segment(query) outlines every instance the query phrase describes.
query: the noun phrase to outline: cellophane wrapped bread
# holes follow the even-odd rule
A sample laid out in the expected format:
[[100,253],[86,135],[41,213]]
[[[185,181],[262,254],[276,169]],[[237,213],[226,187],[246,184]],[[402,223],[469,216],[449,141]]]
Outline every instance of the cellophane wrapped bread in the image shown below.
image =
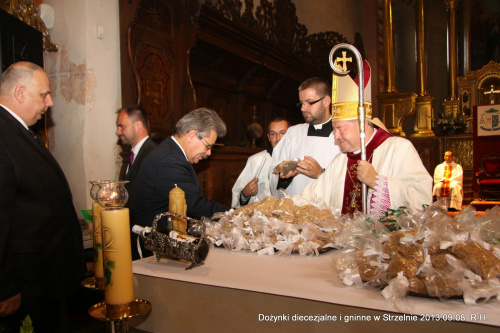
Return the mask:
[[[352,284],[382,288],[388,287],[393,281],[404,279],[406,288],[387,288],[381,293],[387,298],[399,299],[406,294],[424,297],[433,297],[442,299],[453,298],[463,298],[466,304],[500,296],[500,251],[499,247],[500,237],[500,208],[497,206],[480,217],[470,205],[453,219],[445,210],[438,206],[431,206],[420,212],[412,212],[403,208],[394,218],[395,231],[391,232],[380,222],[357,213],[347,221],[342,230],[337,234],[335,243],[342,248],[342,253],[337,261],[336,266],[340,278],[347,286]],[[394,295],[394,289],[402,295]]]
[[207,228],[207,234],[214,244],[233,250],[245,250],[256,251],[261,254],[273,254],[277,252],[281,254],[288,254],[297,253],[303,255],[314,255],[324,250],[335,247],[334,242],[336,232],[341,228],[341,223],[332,211],[324,206],[298,198],[293,199],[286,196],[279,199],[269,196],[262,200],[225,213],[218,222],[208,223]]

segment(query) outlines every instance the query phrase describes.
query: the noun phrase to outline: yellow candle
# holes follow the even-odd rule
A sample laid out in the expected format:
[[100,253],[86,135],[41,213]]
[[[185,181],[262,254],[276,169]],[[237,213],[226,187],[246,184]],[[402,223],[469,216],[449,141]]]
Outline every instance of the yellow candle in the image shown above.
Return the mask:
[[130,233],[129,208],[121,208],[119,209],[103,209],[101,212],[103,236],[103,241],[104,261],[106,285],[105,290],[105,301],[107,305],[122,305],[132,302],[134,298],[132,262],[131,253]]
[[101,218],[101,214],[102,206],[95,202],[92,204],[93,226],[93,237],[94,259],[94,264],[96,284],[96,289],[104,289],[104,275],[103,262],[102,241]]
[[[186,216],[187,210],[187,205],[185,199],[185,192],[176,186],[178,185],[176,183],[175,186],[169,193],[169,211],[177,213]],[[173,229],[177,230],[181,232],[186,233],[187,227],[187,220],[176,217],[172,217]]]

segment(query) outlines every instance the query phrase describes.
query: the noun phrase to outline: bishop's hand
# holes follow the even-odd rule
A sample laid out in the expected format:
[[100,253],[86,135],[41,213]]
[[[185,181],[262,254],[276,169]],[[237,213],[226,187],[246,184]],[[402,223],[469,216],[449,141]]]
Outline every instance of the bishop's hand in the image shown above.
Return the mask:
[[375,188],[378,173],[376,172],[371,163],[367,162],[369,161],[360,160],[357,164],[358,164],[357,169],[357,179],[371,188]]

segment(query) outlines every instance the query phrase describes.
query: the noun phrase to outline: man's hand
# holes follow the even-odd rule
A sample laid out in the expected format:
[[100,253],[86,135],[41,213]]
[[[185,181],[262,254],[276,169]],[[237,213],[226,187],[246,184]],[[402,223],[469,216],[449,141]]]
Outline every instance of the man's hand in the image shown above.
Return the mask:
[[371,188],[375,188],[377,179],[376,177],[378,174],[373,167],[372,164],[366,161],[361,160],[356,164],[358,164],[357,169],[357,179]]
[[297,170],[292,170],[290,171],[286,174],[280,173],[280,178],[282,179],[286,179],[294,177],[299,173]]
[[297,172],[305,175],[313,179],[317,179],[322,173],[323,169],[315,159],[309,156],[305,156],[303,160],[298,161],[297,166]]
[[248,198],[252,196],[255,196],[258,192],[258,178],[254,178],[247,184],[241,192],[242,193],[244,197]]
[[20,307],[21,303],[21,293],[19,293],[14,296],[10,298],[0,302],[0,317],[5,317],[13,314],[17,312]]

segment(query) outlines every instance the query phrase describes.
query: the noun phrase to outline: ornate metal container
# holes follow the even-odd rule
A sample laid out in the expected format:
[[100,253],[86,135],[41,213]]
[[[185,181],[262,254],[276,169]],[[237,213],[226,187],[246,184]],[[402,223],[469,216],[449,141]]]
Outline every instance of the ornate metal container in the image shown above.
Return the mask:
[[[210,248],[210,244],[205,232],[205,224],[195,219],[189,218],[173,212],[166,212],[157,215],[154,219],[150,233],[140,234],[144,241],[145,248],[156,253],[156,257],[159,262],[162,255],[174,260],[182,260],[192,263],[187,269],[202,265],[208,254]],[[167,221],[172,217],[178,217],[187,220],[188,224],[187,234],[181,233],[168,227],[169,223],[164,227],[160,227],[158,224],[163,217],[168,217]]]

